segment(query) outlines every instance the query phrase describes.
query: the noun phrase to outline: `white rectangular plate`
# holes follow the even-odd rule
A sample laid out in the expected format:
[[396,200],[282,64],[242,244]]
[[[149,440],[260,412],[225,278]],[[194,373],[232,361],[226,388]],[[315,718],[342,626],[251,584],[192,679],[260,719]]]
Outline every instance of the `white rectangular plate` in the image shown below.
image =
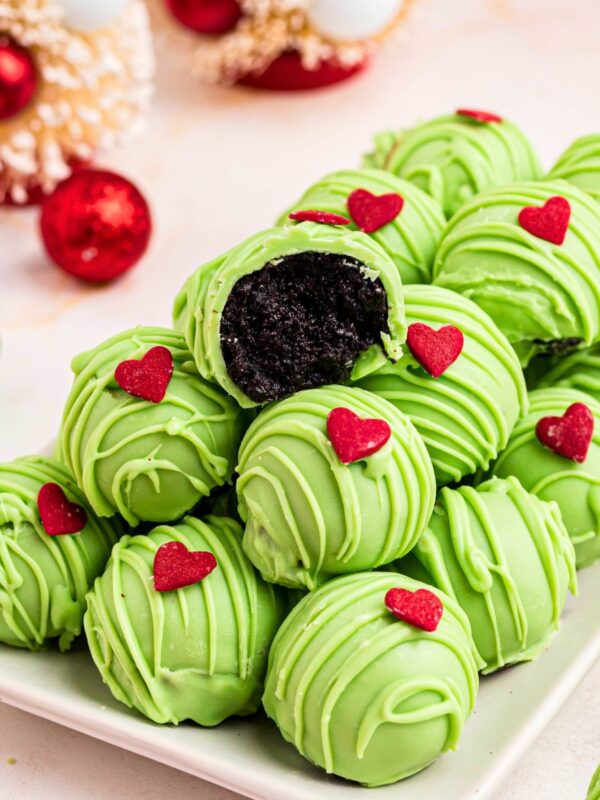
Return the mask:
[[176,727],[154,725],[112,700],[86,652],[63,655],[55,652],[36,654],[0,647],[0,699],[12,705],[223,786],[257,800],[403,800],[429,800],[437,796],[449,800],[484,800],[559,708],[600,655],[600,564],[580,572],[580,597],[570,599],[561,629],[548,650],[534,663],[517,666],[483,679],[475,713],[467,725],[459,752],[441,757],[433,766],[411,779],[374,792],[325,775],[302,760],[266,720],[234,720],[214,729],[203,729],[187,724]]

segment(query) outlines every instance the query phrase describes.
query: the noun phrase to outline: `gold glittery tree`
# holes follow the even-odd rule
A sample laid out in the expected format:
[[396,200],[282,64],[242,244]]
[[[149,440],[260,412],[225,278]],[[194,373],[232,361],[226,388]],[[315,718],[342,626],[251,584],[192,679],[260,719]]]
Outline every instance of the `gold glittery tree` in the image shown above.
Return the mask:
[[0,201],[26,202],[31,191],[50,192],[58,182],[69,175],[73,163],[90,159],[98,149],[113,145],[117,140],[134,134],[139,128],[143,111],[151,94],[154,63],[146,8],[142,0],[0,0],[0,38],[30,55],[35,66],[36,78],[35,90],[25,106],[15,114],[0,120]]

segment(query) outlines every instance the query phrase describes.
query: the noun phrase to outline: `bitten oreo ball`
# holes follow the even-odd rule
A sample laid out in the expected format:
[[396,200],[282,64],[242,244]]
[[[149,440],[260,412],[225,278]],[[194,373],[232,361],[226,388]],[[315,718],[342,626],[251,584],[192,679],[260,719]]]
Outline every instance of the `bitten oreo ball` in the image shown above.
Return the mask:
[[379,341],[382,332],[388,333],[386,294],[381,280],[365,278],[358,260],[337,254],[307,252],[286,256],[241,279],[236,283],[224,309],[221,325],[221,345],[228,372],[236,384],[255,402],[265,402],[299,390],[327,383],[342,383],[349,378],[349,367],[360,354]]
[[346,230],[343,216],[308,211],[311,220],[279,227],[257,234],[223,256],[201,267],[188,281],[176,300],[174,312],[175,325],[182,329],[202,377],[217,383],[244,408],[278,400],[299,391],[333,383],[343,383],[354,374],[366,374],[389,360],[400,359],[405,333],[401,278],[393,260],[380,245],[364,232]]

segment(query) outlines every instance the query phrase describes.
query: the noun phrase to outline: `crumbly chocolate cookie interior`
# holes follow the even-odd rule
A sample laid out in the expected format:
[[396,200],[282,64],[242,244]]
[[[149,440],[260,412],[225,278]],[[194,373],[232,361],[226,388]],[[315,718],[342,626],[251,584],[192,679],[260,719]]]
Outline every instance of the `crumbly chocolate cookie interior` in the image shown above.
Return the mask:
[[367,277],[360,261],[344,255],[316,252],[304,252],[285,256],[242,278],[235,284],[223,312],[220,330],[222,353],[231,379],[255,402],[273,401],[304,389],[346,381],[358,356],[372,345],[381,341],[381,334],[388,332],[388,312],[386,292],[380,280]]

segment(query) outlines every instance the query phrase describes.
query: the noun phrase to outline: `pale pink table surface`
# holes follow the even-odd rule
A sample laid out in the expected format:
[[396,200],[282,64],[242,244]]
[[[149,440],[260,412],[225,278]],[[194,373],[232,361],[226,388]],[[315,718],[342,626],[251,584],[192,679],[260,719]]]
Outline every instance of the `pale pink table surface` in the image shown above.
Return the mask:
[[[263,95],[241,90],[202,89],[182,70],[182,48],[161,44],[158,93],[145,138],[135,145],[102,158],[102,163],[132,176],[146,192],[154,208],[157,227],[152,249],[145,261],[121,282],[99,290],[80,286],[47,263],[36,235],[36,212],[0,212],[0,461],[40,449],[54,437],[68,388],[70,357],[113,333],[139,323],[169,324],[171,299],[192,268],[259,229],[269,226],[309,183],[333,168],[357,165],[375,130],[401,126],[463,105],[494,110],[520,123],[533,140],[547,166],[577,135],[600,130],[600,1],[590,0],[420,0],[400,40],[384,52],[370,72],[352,83],[321,93],[297,95]],[[232,793],[0,705],[0,797],[4,800],[106,800],[188,800],[234,800]],[[493,800],[583,800],[588,780],[600,756],[600,664],[589,675]]]

